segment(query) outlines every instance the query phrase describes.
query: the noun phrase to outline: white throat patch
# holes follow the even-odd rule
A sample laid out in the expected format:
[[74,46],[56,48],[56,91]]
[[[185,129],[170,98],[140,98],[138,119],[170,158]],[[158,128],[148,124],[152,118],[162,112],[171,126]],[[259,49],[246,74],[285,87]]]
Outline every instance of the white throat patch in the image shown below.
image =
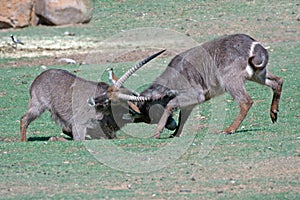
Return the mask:
[[254,72],[253,68],[248,64],[247,63],[246,71],[248,75],[249,79],[250,78],[253,76]]

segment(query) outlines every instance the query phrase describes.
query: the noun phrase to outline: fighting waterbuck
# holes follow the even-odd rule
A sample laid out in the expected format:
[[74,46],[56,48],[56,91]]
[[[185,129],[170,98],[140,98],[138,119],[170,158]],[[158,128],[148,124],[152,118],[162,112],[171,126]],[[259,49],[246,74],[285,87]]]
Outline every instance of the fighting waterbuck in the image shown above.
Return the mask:
[[[138,108],[128,101],[142,101],[150,98],[137,97],[133,95],[133,92],[122,87],[123,83],[138,69],[151,60],[165,51],[165,49],[151,56],[137,64],[125,73],[113,86],[103,82],[94,82],[83,79],[72,74],[67,71],[59,69],[51,69],[43,72],[35,78],[30,87],[30,99],[28,109],[25,115],[21,117],[20,124],[20,129],[21,141],[26,141],[26,130],[30,123],[37,118],[46,110],[50,111],[52,117],[58,124],[62,126],[64,133],[70,136],[75,140],[84,140],[87,134],[94,138],[102,136],[106,138],[115,138],[115,132],[127,123],[132,122],[132,120],[123,117],[131,108],[133,113],[139,113]],[[119,103],[114,105],[118,111],[112,115],[111,110],[111,106],[107,105],[108,98],[112,99],[116,98],[122,100],[117,102]],[[94,98],[102,104],[97,104],[92,100],[87,98],[91,97],[101,96],[104,98]],[[90,107],[88,104],[97,108]]]
[[[174,121],[171,116],[174,110],[179,108],[180,110],[178,125],[171,137],[180,136],[184,125],[194,107],[199,104],[224,93],[228,92],[238,104],[240,109],[238,114],[233,122],[224,132],[228,134],[235,132],[243,121],[252,105],[253,101],[245,89],[245,81],[250,80],[269,87],[273,89],[273,98],[270,111],[270,116],[273,123],[277,121],[277,116],[283,81],[283,79],[274,75],[267,70],[268,56],[267,50],[258,42],[249,36],[244,34],[235,34],[222,37],[209,42],[204,43],[199,46],[190,49],[174,57],[169,64],[164,72],[156,79],[152,85],[141,93],[140,96],[151,98],[151,101],[139,102],[137,105],[143,117],[136,117],[134,122],[158,123],[154,137],[159,138],[164,127],[169,127],[174,128]],[[163,108],[161,112],[157,109],[152,109],[156,104]]]
[[[209,42],[204,43],[199,46],[190,49],[174,57],[169,64],[167,68],[156,80],[150,87],[141,93],[141,96],[149,97],[154,96],[161,95],[161,100],[156,101],[164,106],[164,111],[160,118],[155,133],[155,138],[159,138],[162,131],[168,122],[169,117],[176,108],[180,109],[179,121],[176,130],[171,137],[180,136],[184,125],[193,108],[197,105],[223,93],[228,92],[238,104],[240,109],[238,115],[230,126],[225,129],[225,133],[230,134],[236,131],[246,116],[253,103],[253,101],[245,89],[245,81],[250,80],[269,87],[273,89],[273,98],[270,110],[270,116],[273,123],[277,121],[277,116],[283,81],[283,79],[274,75],[267,70],[268,56],[267,50],[258,42],[248,35],[242,34],[236,34],[222,37]],[[141,102],[138,106],[141,112],[148,116],[150,107],[148,105],[154,102]],[[176,98],[168,98],[167,92],[173,90],[177,92]]]

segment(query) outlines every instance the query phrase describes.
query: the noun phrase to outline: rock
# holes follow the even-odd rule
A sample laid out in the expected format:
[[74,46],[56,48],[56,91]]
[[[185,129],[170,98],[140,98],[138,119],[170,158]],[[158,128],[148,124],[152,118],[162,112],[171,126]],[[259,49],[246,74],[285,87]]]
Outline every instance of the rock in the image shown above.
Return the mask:
[[78,63],[74,60],[69,58],[61,58],[57,61],[62,62],[64,62],[68,64],[74,64]]
[[0,28],[19,28],[24,27],[35,24],[35,19],[33,4],[34,6],[34,0],[13,0],[5,1],[1,0],[0,3],[1,12],[0,13]]
[[92,14],[92,9],[93,7],[92,0],[51,0],[53,1],[45,0],[40,0],[35,2],[35,12],[39,19],[39,24],[50,25],[61,25],[68,24],[87,23],[91,20]]

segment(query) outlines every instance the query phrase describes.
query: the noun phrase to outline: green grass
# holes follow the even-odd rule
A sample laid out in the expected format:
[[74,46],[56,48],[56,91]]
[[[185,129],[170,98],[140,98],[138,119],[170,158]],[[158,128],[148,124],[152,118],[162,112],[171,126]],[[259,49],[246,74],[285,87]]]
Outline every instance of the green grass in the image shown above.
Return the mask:
[[[130,125],[118,133],[119,138],[112,141],[108,140],[83,142],[47,142],[48,137],[60,135],[61,128],[51,120],[49,113],[44,114],[30,125],[27,136],[31,141],[24,143],[19,143],[19,119],[26,111],[29,98],[29,86],[32,81],[41,71],[40,66],[21,67],[15,68],[12,63],[31,59],[25,58],[20,60],[12,58],[0,59],[0,64],[5,67],[0,68],[0,199],[168,199],[299,199],[300,133],[300,102],[299,61],[300,49],[298,1],[248,1],[187,1],[125,1],[95,1],[94,18],[90,24],[71,27],[49,27],[41,26],[0,32],[0,37],[4,40],[10,32],[20,35],[41,38],[51,38],[66,31],[75,32],[81,39],[95,37],[97,42],[123,31],[144,27],[158,27],[171,29],[190,36],[197,41],[202,42],[220,35],[238,32],[243,32],[253,36],[269,47],[270,59],[269,70],[283,78],[284,82],[278,122],[273,124],[269,116],[269,109],[272,93],[269,88],[247,82],[246,87],[254,101],[254,105],[237,133],[232,135],[208,134],[209,127],[213,122],[216,100],[200,105],[186,125],[186,134],[181,138],[156,140],[151,138],[151,131],[155,126],[140,124],[136,126]],[[224,124],[216,120],[217,130],[222,130],[230,124],[236,115],[238,107],[228,94],[220,99],[225,103],[226,113],[218,113],[226,116]],[[78,75],[93,80],[99,80],[99,70],[102,81],[108,81],[104,70],[110,64],[99,64],[96,68],[81,66]],[[116,68],[117,75],[122,74],[125,69],[133,65],[132,61],[124,63],[112,63],[111,66],[122,65],[122,69]],[[147,84],[164,69],[159,68],[155,73],[147,73],[143,78]],[[88,150],[93,146],[103,151],[98,155],[111,160],[105,162]],[[123,165],[132,160],[132,171],[119,170]],[[60,65],[51,67],[71,70],[78,69],[78,66]],[[110,154],[111,147],[121,148],[123,154]],[[148,167],[149,171],[142,173],[134,173],[134,168]],[[188,145],[172,149],[173,145],[182,143]],[[165,58],[154,62],[165,66]],[[134,160],[134,154],[144,156],[139,160]],[[165,131],[162,137],[167,137],[171,132]],[[140,83],[128,81],[128,86]],[[192,128],[196,124],[203,128]],[[148,160],[147,155],[154,156]],[[156,151],[162,154],[155,155]]]
[[[257,38],[268,40],[275,40],[281,37],[291,39],[295,37],[298,27],[297,17],[299,4],[297,0],[276,2],[270,1],[250,1],[246,0],[242,1],[224,1],[220,2],[212,0],[204,1],[149,1],[150,0],[137,2],[130,0],[125,2],[121,1],[104,1],[94,0],[94,7],[93,20],[88,24],[79,26],[51,27],[40,26],[14,30],[9,30],[9,32],[13,32],[18,35],[29,35],[36,39],[43,37],[52,37],[62,35],[65,31],[74,32],[81,37],[95,37],[94,41],[100,41],[112,35],[120,33],[121,31],[144,27],[155,27],[166,28],[190,35],[198,41],[203,41],[220,35],[239,32],[248,33]],[[6,38],[10,35],[6,32],[0,32],[0,37]]]

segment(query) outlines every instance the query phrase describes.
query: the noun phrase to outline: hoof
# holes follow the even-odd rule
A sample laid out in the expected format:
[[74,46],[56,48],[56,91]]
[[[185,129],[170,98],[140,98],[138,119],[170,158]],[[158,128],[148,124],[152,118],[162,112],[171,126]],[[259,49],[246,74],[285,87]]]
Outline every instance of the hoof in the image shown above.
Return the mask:
[[158,133],[153,136],[155,139],[160,139],[160,134]]
[[228,128],[224,131],[222,132],[225,134],[234,134],[236,130],[230,129],[232,128]]
[[277,115],[278,111],[276,110],[271,110],[270,112],[270,116],[273,123],[275,123],[277,120]]
[[68,140],[62,137],[51,137],[51,139],[50,137],[48,141],[53,142],[58,141],[67,142]]

